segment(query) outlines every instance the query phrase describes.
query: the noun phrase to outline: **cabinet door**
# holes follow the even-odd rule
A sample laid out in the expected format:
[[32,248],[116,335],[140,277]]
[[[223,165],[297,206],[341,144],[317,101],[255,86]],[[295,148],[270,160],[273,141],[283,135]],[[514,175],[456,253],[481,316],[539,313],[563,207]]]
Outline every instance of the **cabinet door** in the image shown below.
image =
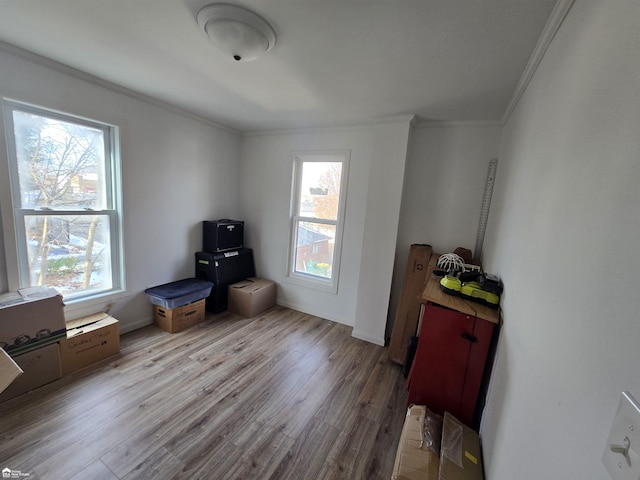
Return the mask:
[[471,345],[465,381],[460,408],[462,412],[469,416],[469,421],[461,420],[471,427],[473,418],[478,401],[478,396],[480,391],[487,362],[488,354],[491,344],[493,331],[495,327],[494,323],[481,319],[475,319],[472,335],[477,341]]
[[423,321],[409,384],[409,403],[426,405],[438,414],[448,410],[462,422],[471,425],[474,413],[491,337],[493,325],[489,322],[455,311],[428,304],[424,310]]

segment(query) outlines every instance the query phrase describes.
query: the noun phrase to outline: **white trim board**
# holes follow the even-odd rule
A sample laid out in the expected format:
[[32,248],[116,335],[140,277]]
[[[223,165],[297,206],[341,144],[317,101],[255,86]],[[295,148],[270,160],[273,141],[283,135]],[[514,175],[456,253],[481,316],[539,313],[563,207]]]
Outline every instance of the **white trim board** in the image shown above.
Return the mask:
[[232,128],[209,119],[198,115],[171,104],[111,82],[83,71],[40,55],[5,42],[0,41],[0,51],[51,69],[89,83],[155,106],[209,125],[227,132],[239,135],[241,132]]

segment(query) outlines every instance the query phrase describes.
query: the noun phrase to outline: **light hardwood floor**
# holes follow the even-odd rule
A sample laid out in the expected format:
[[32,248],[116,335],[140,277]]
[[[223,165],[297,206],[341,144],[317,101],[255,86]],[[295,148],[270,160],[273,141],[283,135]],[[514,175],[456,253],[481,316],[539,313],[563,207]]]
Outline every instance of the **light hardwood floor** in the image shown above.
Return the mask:
[[387,360],[386,349],[351,337],[350,327],[278,306],[250,320],[228,313],[208,317],[205,322],[184,332],[169,334],[151,326],[121,336],[121,354],[72,374],[28,394],[0,404],[0,470],[8,468],[29,474],[29,480],[237,479],[280,480],[361,479],[365,480],[389,479],[406,410],[406,393],[401,367]]

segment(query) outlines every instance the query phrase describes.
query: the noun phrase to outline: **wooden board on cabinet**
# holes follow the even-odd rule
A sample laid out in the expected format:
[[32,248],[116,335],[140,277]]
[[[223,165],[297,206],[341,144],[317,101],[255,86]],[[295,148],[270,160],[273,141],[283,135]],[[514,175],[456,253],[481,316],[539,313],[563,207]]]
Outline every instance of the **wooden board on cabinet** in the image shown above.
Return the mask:
[[420,298],[423,303],[433,303],[439,305],[489,321],[496,324],[500,324],[500,315],[498,310],[476,302],[451,295],[445,294],[440,287],[440,277],[431,274],[428,278],[424,289]]

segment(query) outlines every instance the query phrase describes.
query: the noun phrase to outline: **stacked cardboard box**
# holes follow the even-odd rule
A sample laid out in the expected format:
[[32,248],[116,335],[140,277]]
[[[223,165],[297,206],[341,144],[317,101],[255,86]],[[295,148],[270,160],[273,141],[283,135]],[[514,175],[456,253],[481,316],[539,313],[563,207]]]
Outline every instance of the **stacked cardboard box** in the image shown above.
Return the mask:
[[0,295],[0,345],[10,356],[16,356],[52,343],[56,342],[65,337],[66,329],[62,297],[54,288],[40,287],[31,287]]
[[157,305],[153,305],[153,311],[154,323],[163,330],[170,333],[176,333],[191,327],[205,320],[205,308],[206,298],[202,299],[189,304],[173,308],[168,308]]
[[15,362],[24,373],[15,379],[0,396],[0,402],[10,399],[56,380],[62,377],[62,373],[59,346],[56,342],[37,349],[12,357]]
[[[480,440],[478,434],[446,411],[443,418],[435,415],[426,406],[412,405],[408,409],[399,444],[391,480],[484,480]],[[440,417],[440,423],[434,419]]]
[[102,313],[65,323],[64,304],[61,296],[54,288],[40,287],[31,287],[0,295],[0,370],[0,402],[7,400],[61,378],[65,374],[90,364],[119,352],[119,336],[118,321],[106,314]]
[[60,353],[58,342],[66,333],[62,296],[54,288],[40,287],[31,287],[0,295],[0,345],[23,372],[0,395],[1,402],[58,379],[62,376]]

